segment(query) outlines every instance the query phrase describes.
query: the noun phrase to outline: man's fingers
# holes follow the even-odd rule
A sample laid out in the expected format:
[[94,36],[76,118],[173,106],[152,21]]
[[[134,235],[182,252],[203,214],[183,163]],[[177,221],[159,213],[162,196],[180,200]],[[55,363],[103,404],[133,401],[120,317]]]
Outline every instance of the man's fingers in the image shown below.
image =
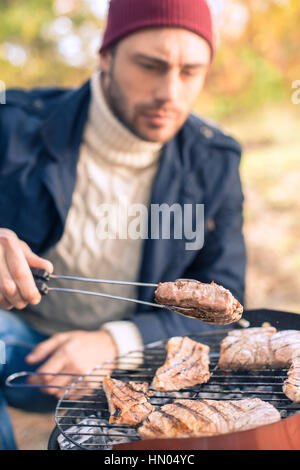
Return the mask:
[[51,375],[43,376],[47,378],[46,379],[43,383],[52,388],[43,388],[43,391],[48,394],[57,396],[58,397],[62,396],[63,394],[66,390],[77,377],[72,376],[65,374],[67,375],[64,375],[65,371],[61,369],[60,373],[61,375]]
[[[6,296],[10,302],[11,298],[15,300],[14,306],[18,308],[24,308],[28,303],[32,304],[36,304],[40,302],[41,296],[36,286],[31,272],[20,245],[15,244],[5,251],[5,258],[10,277],[13,281],[17,288],[17,290],[13,296]],[[1,271],[5,272],[5,268],[2,265]]]
[[[20,293],[16,283],[11,274],[7,265],[7,261],[2,249],[2,254],[1,259],[0,266],[1,264],[0,275],[0,291],[2,296],[4,300],[8,305],[16,307],[16,308],[21,309],[26,306],[26,302]],[[5,308],[2,302],[1,301],[1,306]]]
[[53,267],[52,263],[34,254],[28,245],[23,241],[21,241],[15,233],[7,229],[0,229],[0,293],[2,297],[0,297],[0,307],[8,309],[14,307],[18,309],[23,309],[29,304],[37,305],[41,300],[41,295],[37,287],[29,266],[36,268],[44,269],[51,273],[53,272]]
[[[36,370],[37,374],[31,375],[28,379],[29,384],[42,385],[50,385],[48,384],[53,381],[54,374],[62,373],[61,372],[65,364],[65,360],[63,356],[60,351],[58,351],[53,353],[49,359],[47,360]],[[28,359],[28,355],[25,362],[29,362]],[[39,346],[41,346],[42,342]]]
[[28,245],[25,242],[21,241],[21,245],[27,261],[30,266],[30,267],[34,268],[43,269],[47,271],[51,274],[53,273],[53,266],[51,262],[45,259],[40,257],[34,253],[32,251]]
[[[61,345],[64,340],[64,334],[57,334],[50,338],[51,339],[46,340],[41,343],[33,350],[31,352],[25,359],[28,364],[35,364],[43,361],[51,354]],[[56,372],[57,368],[53,371],[48,368],[51,372]],[[49,360],[46,364],[48,364]]]
[[1,308],[8,310],[11,310],[13,307],[13,305],[9,302],[7,300],[0,292],[0,304]]

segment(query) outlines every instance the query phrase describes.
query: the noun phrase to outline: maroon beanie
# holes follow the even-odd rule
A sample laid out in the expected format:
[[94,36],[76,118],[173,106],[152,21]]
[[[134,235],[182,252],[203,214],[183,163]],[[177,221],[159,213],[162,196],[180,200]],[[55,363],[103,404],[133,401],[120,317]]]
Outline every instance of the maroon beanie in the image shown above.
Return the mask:
[[128,35],[144,28],[165,26],[180,27],[187,29],[203,37],[209,43],[213,55],[215,48],[211,12],[205,0],[110,0],[110,5],[108,15],[107,24],[100,52],[117,42],[121,39]]

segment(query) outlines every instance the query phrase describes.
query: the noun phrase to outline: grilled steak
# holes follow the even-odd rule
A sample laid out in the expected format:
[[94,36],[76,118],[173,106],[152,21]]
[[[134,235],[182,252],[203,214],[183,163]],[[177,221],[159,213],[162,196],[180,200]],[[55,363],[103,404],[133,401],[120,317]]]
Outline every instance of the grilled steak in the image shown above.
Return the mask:
[[172,403],[163,406],[157,411],[152,412],[146,419],[138,429],[139,434],[142,439],[155,438],[176,438],[210,436],[251,429],[263,425],[272,423],[280,420],[280,414],[272,405],[257,398],[251,399],[222,401],[210,400],[194,400],[182,399],[176,400]]
[[300,356],[300,331],[294,330],[283,330],[273,335],[271,339],[271,347],[273,356],[272,363],[273,367],[286,367],[290,366],[293,357]]
[[103,383],[103,388],[106,394],[107,399],[111,415],[109,421],[110,424],[116,423],[121,424],[126,424],[135,426],[148,416],[155,408],[148,401],[149,396],[153,394],[148,389],[148,385],[146,382],[142,383],[138,383],[131,381],[127,383],[106,377]]
[[209,348],[208,346],[192,340],[187,337],[173,337],[168,341],[166,346],[167,352],[167,357],[164,365],[159,368],[156,373],[151,385],[152,390],[167,391],[178,390],[200,384],[208,381],[210,376],[209,369]]
[[298,403],[300,403],[300,356],[293,359],[291,367],[288,372],[288,379],[284,382],[283,387],[282,389],[284,394],[292,401]]
[[266,328],[251,328],[244,330],[234,330],[229,332],[226,338],[222,341],[220,350],[219,367],[224,370],[247,370],[256,369],[288,367],[297,351],[300,353],[300,332],[295,330],[286,330],[276,333],[276,329],[272,327]]
[[276,333],[276,329],[272,327],[266,328],[250,328],[243,330],[231,330],[221,343],[220,351],[219,366],[222,370],[241,370],[262,369],[268,367],[272,359],[272,355],[270,349],[270,341],[273,334]]
[[[241,318],[243,311],[243,307],[234,297],[229,290],[213,282],[208,284],[192,280],[178,280],[174,282],[159,283],[158,287],[155,292],[155,302],[168,306],[179,308],[178,312],[190,317],[199,319],[207,323],[216,324],[229,324],[237,321]],[[187,310],[179,310],[183,308]]]

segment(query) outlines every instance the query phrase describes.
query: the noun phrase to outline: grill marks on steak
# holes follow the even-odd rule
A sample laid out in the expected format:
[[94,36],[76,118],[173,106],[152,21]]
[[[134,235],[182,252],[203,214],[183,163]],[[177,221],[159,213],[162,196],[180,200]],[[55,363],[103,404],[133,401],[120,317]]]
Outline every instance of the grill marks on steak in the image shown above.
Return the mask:
[[220,351],[219,366],[222,370],[246,370],[267,368],[271,362],[272,356],[270,348],[270,341],[272,336],[277,330],[272,327],[266,328],[249,328],[245,330],[231,330],[221,343]]
[[300,355],[299,357],[295,357],[292,361],[291,367],[290,368],[288,372],[288,379],[284,382],[283,387],[282,389],[284,394],[292,401],[298,403],[300,403]]
[[131,381],[126,383],[119,380],[106,377],[103,383],[103,387],[108,401],[109,409],[111,415],[109,421],[110,424],[116,423],[121,424],[126,424],[135,426],[148,416],[155,408],[148,402],[148,398],[153,394],[148,390],[148,386],[147,382],[139,383]]
[[300,355],[300,331],[294,330],[285,330],[278,332],[272,326],[267,328],[249,328],[245,330],[236,330],[230,331],[221,344],[220,350],[219,367],[224,370],[246,370],[272,368],[282,368],[290,366],[292,359],[296,355]]
[[[155,292],[155,301],[166,306],[174,307],[175,311],[189,317],[199,319],[207,323],[216,324],[229,324],[237,321],[241,318],[243,311],[243,307],[234,297],[230,291],[215,283],[208,284],[192,280],[178,280],[174,282],[159,283],[158,287]],[[187,310],[179,310],[183,308]]]
[[288,367],[291,363],[292,358],[300,355],[300,331],[294,330],[283,330],[273,335],[271,339],[271,347],[273,355],[273,365],[279,368],[282,367]]
[[189,387],[193,387],[194,385],[204,383],[208,381],[210,377],[209,366],[209,348],[208,346],[192,340],[187,337],[173,337],[168,341],[166,346],[167,352],[167,357],[165,363],[157,370],[151,385],[151,389],[159,391],[174,391]]
[[138,429],[139,434],[142,439],[153,438],[176,438],[209,436],[250,429],[254,428],[258,426],[272,423],[280,420],[280,414],[272,405],[257,398],[249,399],[241,400],[230,400],[226,401],[208,400],[194,400],[182,399],[176,400],[172,403],[163,406],[158,410],[151,413]]

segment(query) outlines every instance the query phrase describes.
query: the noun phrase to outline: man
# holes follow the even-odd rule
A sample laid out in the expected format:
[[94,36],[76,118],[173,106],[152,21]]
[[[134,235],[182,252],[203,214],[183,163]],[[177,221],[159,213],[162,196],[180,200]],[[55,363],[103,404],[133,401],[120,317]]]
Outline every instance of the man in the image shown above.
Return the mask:
[[[59,274],[151,283],[191,277],[206,282],[214,281],[231,290],[240,302],[244,301],[245,250],[242,232],[242,214],[243,198],[239,174],[241,150],[237,142],[216,128],[190,113],[204,82],[215,52],[211,14],[205,0],[112,0],[100,54],[100,68],[82,88],[73,90],[37,89],[30,91],[14,90],[8,91],[6,105],[0,107],[0,268],[0,338],[6,345],[6,364],[0,366],[2,383],[9,374],[25,369],[53,373],[83,373],[101,363],[158,339],[200,331],[210,326],[167,311],[120,301],[80,295],[51,292],[42,300],[30,271],[34,267]],[[137,205],[150,208],[162,205],[185,207],[205,204],[205,240],[203,248],[187,249],[184,237],[147,237],[101,237],[103,215],[101,207],[121,207],[121,211]],[[16,390],[2,387],[0,396],[1,428],[0,447],[16,448],[5,403],[29,409],[52,405],[62,391],[54,386],[65,387],[69,377],[45,375],[41,378],[46,394],[36,389]],[[153,289],[146,287],[96,285],[95,290],[148,301],[153,301]],[[79,283],[58,281],[55,285],[78,288]]]

